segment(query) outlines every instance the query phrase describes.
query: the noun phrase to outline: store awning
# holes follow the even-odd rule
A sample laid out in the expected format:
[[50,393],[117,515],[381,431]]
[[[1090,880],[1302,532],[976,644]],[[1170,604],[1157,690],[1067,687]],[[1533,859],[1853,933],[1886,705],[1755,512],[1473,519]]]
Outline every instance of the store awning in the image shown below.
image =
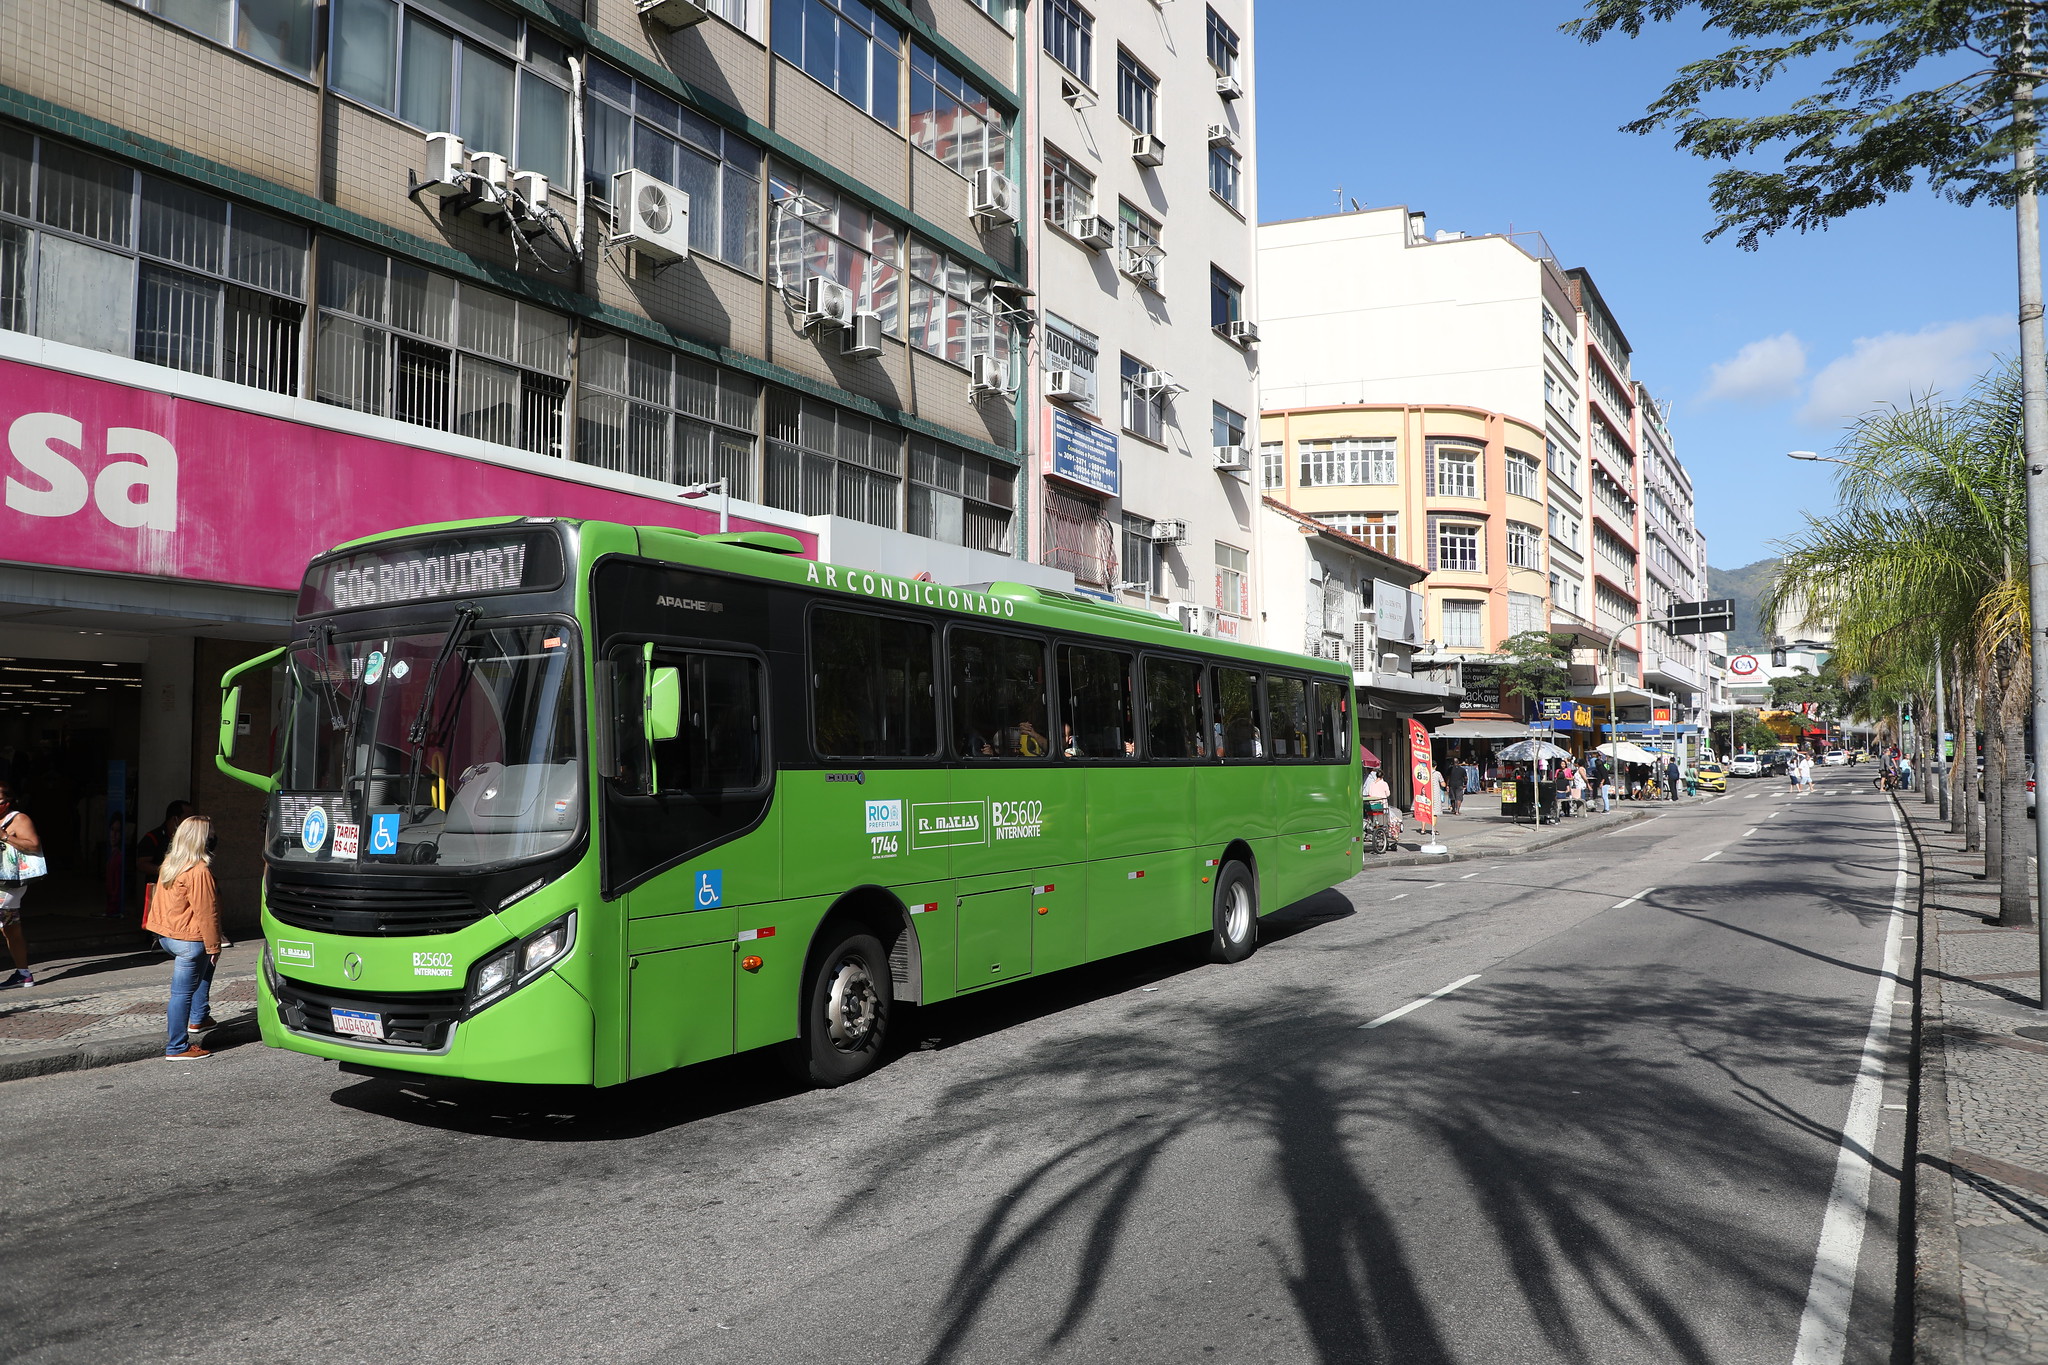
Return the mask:
[[1494,740],[1501,739],[1527,739],[1532,735],[1528,724],[1501,720],[1461,719],[1439,727],[1431,733],[1437,738]]

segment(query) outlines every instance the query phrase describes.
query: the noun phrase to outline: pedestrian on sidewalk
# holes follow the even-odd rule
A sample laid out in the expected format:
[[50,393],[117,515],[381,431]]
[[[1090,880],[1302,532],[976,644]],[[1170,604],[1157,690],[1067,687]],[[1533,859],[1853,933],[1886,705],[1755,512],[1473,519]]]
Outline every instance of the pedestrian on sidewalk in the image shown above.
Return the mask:
[[192,814],[179,825],[165,854],[143,928],[157,935],[163,950],[175,959],[167,1018],[166,1059],[199,1060],[212,1055],[191,1038],[194,1032],[215,1027],[208,1010],[211,983],[221,948],[217,895],[207,847],[212,831],[210,818]]
[[1602,812],[1606,813],[1612,810],[1612,770],[1605,756],[1597,754],[1592,761],[1590,776],[1591,785],[1602,801]]
[[1466,789],[1466,767],[1455,761],[1449,764],[1443,775],[1450,814],[1456,815],[1461,814],[1462,802]]
[[14,807],[14,792],[10,783],[0,779],[0,931],[15,966],[14,972],[0,983],[0,989],[25,988],[34,986],[21,916],[27,881],[40,874],[42,846],[31,818]]
[[1682,774],[1677,758],[1673,756],[1667,760],[1664,776],[1666,789],[1670,801],[1675,802],[1679,800]]
[[176,830],[182,822],[196,811],[191,802],[182,799],[169,802],[162,824],[142,835],[136,842],[135,864],[143,895],[143,918],[147,921],[150,900]]

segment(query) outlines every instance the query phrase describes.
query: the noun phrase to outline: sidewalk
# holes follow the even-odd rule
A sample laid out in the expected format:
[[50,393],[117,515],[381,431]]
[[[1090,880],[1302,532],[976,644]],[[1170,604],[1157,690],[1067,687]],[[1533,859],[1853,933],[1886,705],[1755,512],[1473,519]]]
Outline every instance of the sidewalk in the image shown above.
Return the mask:
[[1525,817],[1519,820],[1498,814],[1498,798],[1496,793],[1478,793],[1464,798],[1462,815],[1442,815],[1437,828],[1437,839],[1449,850],[1446,855],[1422,854],[1417,850],[1428,841],[1428,831],[1404,817],[1400,851],[1382,855],[1364,854],[1361,872],[1434,863],[1491,858],[1530,852],[1569,840],[1721,799],[1718,794],[1682,798],[1676,802],[1617,802],[1614,811],[1603,813],[1596,808],[1551,825],[1537,825]]
[[[172,960],[162,952],[138,947],[136,951],[35,961],[35,987],[0,992],[0,1081],[150,1058],[164,1051]],[[212,1051],[255,1039],[256,976],[263,950],[260,940],[237,942],[223,951],[211,992],[211,1013],[221,1026],[206,1035],[202,1044]],[[131,941],[142,944],[141,934],[134,933]]]
[[1962,840],[1911,794],[1900,799],[1920,849],[1922,898],[1914,1162],[1915,1287],[1915,1360],[1923,1365],[2000,1365],[2048,1361],[2048,1027],[2037,997],[2037,933],[2032,929],[1998,929],[1996,882],[1981,881],[1983,855],[1963,852]]

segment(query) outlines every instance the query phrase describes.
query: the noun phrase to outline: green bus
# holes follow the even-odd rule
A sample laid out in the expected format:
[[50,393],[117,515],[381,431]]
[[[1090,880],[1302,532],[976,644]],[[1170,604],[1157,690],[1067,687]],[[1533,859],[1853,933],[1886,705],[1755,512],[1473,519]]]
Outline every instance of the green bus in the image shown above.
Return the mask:
[[[1086,597],[1014,584],[951,587],[805,559],[795,538],[760,531],[713,535],[587,521],[499,518],[393,531],[345,545],[311,563],[297,603],[293,643],[223,678],[219,766],[268,793],[259,1020],[267,1044],[372,1069],[486,1080],[606,1086],[728,1054],[776,1046],[799,1073],[824,1086],[849,1082],[877,1063],[897,1004],[933,1002],[1205,932],[1215,960],[1236,961],[1253,951],[1260,914],[1341,882],[1358,870],[1360,791],[1349,671],[1339,664],[1190,635],[1168,620]],[[274,686],[270,773],[233,764],[244,677],[267,667]]]

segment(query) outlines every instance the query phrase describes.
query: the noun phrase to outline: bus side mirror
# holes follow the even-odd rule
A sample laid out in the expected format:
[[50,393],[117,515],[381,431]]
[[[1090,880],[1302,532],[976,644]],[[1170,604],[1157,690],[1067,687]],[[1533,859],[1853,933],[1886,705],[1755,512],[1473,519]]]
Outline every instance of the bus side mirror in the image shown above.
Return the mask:
[[649,678],[647,732],[650,743],[672,740],[679,734],[681,722],[681,688],[680,669],[673,667],[660,667],[652,670]]
[[223,759],[231,759],[234,751],[241,693],[240,685],[228,689],[223,695],[219,719],[218,754]]
[[286,648],[280,647],[231,668],[221,679],[222,696],[215,766],[225,775],[267,793],[276,791],[278,784],[275,777],[246,771],[229,762],[234,748],[240,710],[241,686],[236,680],[246,673],[271,667],[286,655]]

